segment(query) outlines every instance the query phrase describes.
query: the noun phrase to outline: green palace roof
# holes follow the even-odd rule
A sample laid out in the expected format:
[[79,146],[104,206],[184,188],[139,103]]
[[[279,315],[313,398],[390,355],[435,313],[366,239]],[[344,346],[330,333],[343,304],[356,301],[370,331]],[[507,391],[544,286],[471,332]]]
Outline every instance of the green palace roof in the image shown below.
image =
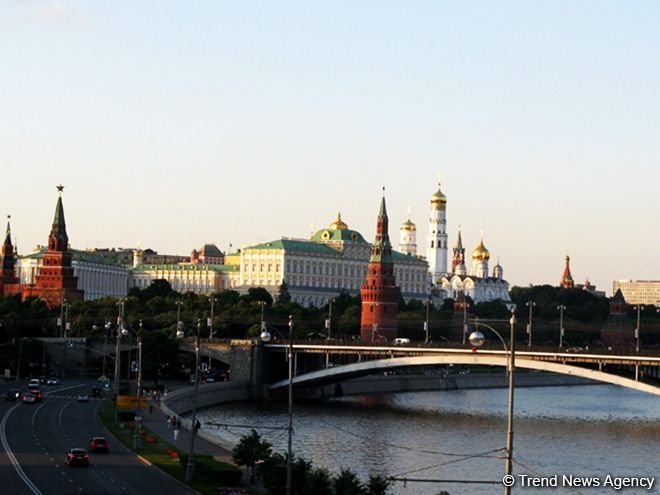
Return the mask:
[[280,250],[323,254],[337,256],[341,255],[337,251],[322,243],[303,240],[283,239],[273,241],[255,245],[244,248],[243,252],[250,250]]
[[[73,260],[112,266],[124,266],[119,263],[111,261],[104,257],[96,255],[87,251],[75,250],[72,249],[71,251]],[[21,259],[42,259],[47,249],[44,247],[39,247],[37,251],[27,255],[20,256]]]
[[367,242],[359,232],[348,229],[332,229],[328,228],[317,231],[311,238],[312,241],[319,242],[330,242],[334,241],[353,242],[362,244],[366,244]]

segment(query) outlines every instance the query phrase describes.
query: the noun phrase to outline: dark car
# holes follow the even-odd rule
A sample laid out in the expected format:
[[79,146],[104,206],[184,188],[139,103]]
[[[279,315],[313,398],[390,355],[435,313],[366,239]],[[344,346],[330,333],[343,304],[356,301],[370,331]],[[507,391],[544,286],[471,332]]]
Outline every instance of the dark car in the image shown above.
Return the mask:
[[31,393],[23,393],[21,398],[22,402],[23,403],[27,404],[31,404],[37,402],[37,400],[35,396]]
[[90,452],[95,453],[109,453],[109,445],[107,439],[103,437],[93,437],[90,443]]
[[87,451],[83,449],[77,448],[72,448],[68,453],[65,462],[69,467],[74,466],[78,466],[89,467],[89,457]]
[[21,391],[18,389],[11,389],[5,393],[5,400],[8,401],[15,401],[21,399]]

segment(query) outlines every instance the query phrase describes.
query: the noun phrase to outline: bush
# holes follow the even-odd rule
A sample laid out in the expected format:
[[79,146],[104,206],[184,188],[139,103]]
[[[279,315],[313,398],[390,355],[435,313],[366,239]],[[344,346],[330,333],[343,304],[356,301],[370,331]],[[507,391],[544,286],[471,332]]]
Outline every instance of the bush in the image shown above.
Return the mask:
[[[236,486],[241,483],[242,475],[240,469],[230,464],[217,461],[210,455],[202,454],[198,454],[194,456],[196,473],[203,477],[210,479],[219,486]],[[187,466],[189,456],[180,452],[179,461],[183,466]]]

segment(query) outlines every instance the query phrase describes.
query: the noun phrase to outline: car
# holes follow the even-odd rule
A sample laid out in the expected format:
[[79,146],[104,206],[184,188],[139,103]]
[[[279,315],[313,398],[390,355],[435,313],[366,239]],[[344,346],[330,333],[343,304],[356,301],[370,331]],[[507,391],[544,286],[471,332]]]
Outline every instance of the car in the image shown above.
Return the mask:
[[393,342],[395,346],[396,345],[401,345],[410,344],[410,339],[406,338],[395,338]]
[[47,377],[45,376],[39,376],[39,378],[38,379],[40,384],[46,384],[47,382]]
[[41,383],[40,383],[39,379],[31,379],[28,384],[28,387],[32,387],[34,386],[39,387]]
[[57,385],[59,382],[57,378],[55,377],[49,377],[47,381],[47,385]]
[[15,401],[21,399],[21,391],[18,389],[10,389],[12,390],[8,390],[5,394],[5,400],[8,401]]
[[21,398],[22,402],[27,404],[34,403],[37,401],[36,397],[31,393],[24,393]]
[[34,395],[35,399],[37,402],[41,402],[43,399],[43,393],[38,389],[34,390],[31,390],[31,394]]
[[93,437],[90,443],[90,447],[89,449],[91,453],[109,453],[109,445],[107,439],[103,437]]
[[89,402],[89,395],[86,393],[82,393],[78,395],[77,401],[80,402]]
[[65,461],[68,467],[76,466],[89,467],[89,456],[86,450],[79,448],[73,448],[68,451]]

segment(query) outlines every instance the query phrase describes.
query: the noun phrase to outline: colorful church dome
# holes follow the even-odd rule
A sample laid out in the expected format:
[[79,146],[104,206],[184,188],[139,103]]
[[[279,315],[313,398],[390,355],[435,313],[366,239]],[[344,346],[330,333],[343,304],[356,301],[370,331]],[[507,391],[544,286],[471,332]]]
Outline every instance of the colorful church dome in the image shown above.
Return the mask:
[[341,220],[341,214],[342,213],[338,212],[337,217],[337,219],[329,225],[329,229],[336,230],[346,230],[348,229],[348,225]]

